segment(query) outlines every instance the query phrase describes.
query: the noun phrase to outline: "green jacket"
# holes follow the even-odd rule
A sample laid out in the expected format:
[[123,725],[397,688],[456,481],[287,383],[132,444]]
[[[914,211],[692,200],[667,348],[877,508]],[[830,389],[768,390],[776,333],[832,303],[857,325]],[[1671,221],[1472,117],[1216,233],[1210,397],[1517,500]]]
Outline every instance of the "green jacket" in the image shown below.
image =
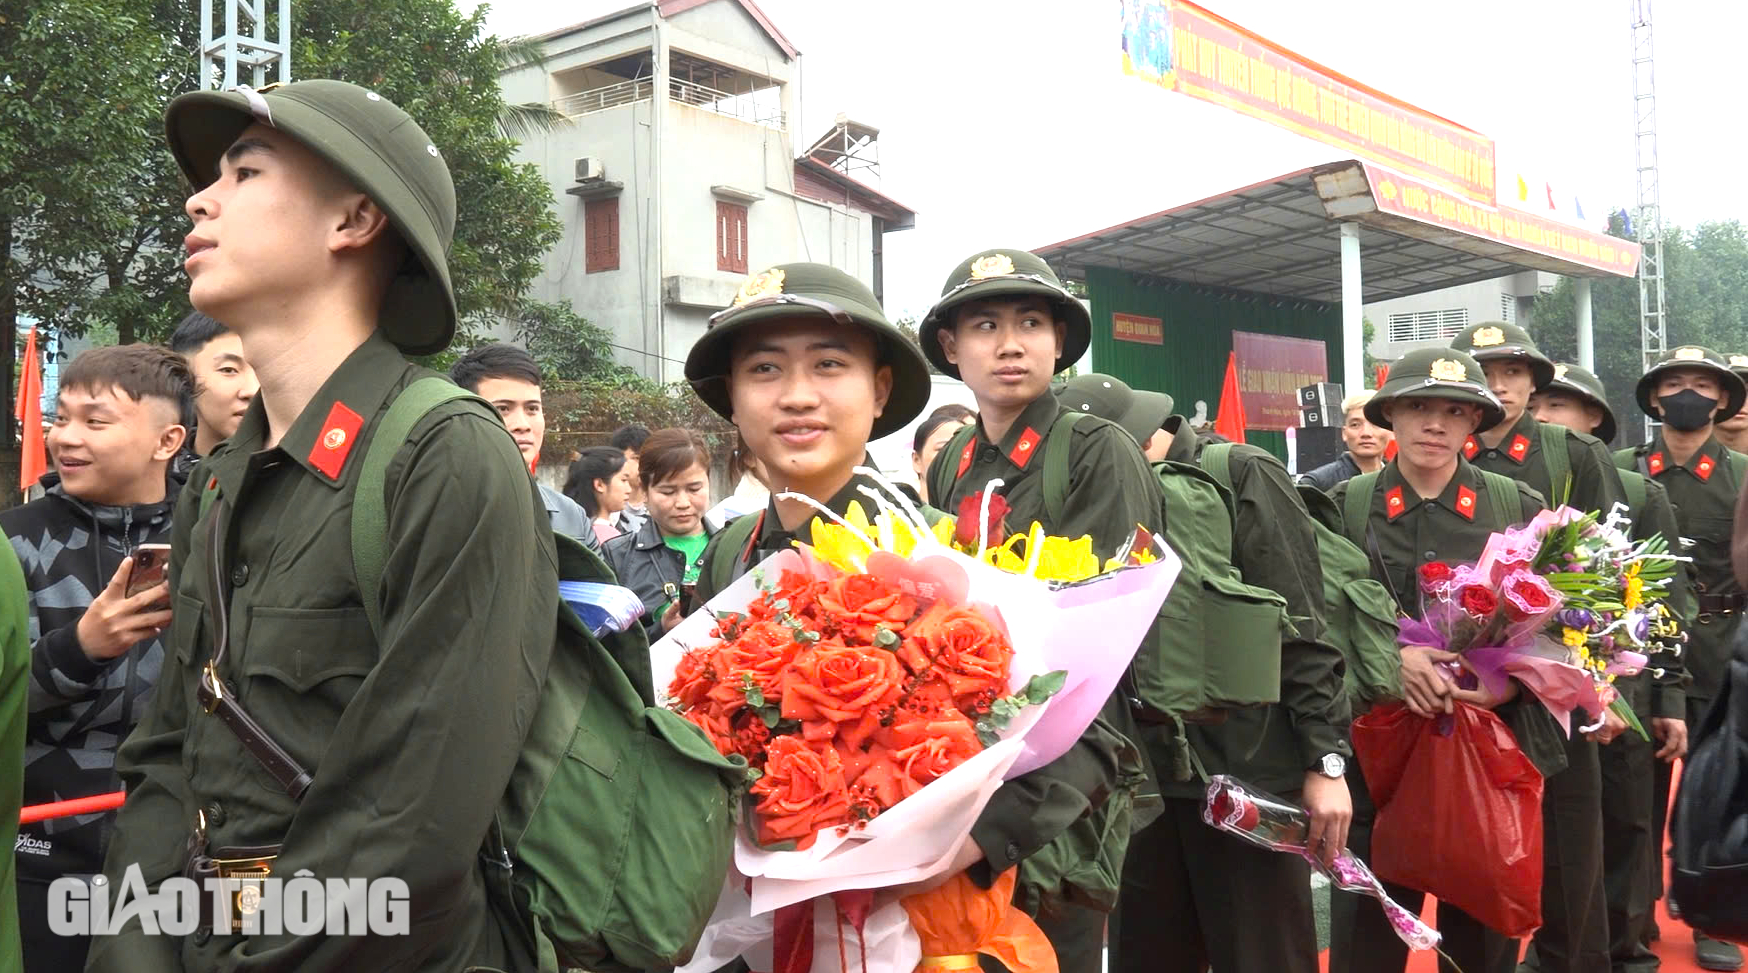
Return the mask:
[[[1100,558],[1108,558],[1129,544],[1138,525],[1162,534],[1160,494],[1156,479],[1132,438],[1116,424],[1086,419],[1076,423],[1070,444],[1070,483],[1061,523],[1051,523],[1044,504],[1041,448],[1055,418],[1067,410],[1048,392],[1025,409],[999,444],[989,440],[980,426],[960,455],[938,454],[927,480],[932,483],[941,463],[963,468],[950,495],[935,504],[949,513],[956,512],[960,503],[998,477],[1004,484],[997,490],[1011,506],[1005,523],[1022,532],[1038,521],[1049,534],[1073,538],[1090,535]],[[1052,763],[1006,783],[993,796],[972,831],[990,873],[998,874],[1045,847],[1120,786],[1127,740],[1103,721],[1095,722],[1072,750]],[[981,867],[973,877],[984,877]]]
[[[1393,591],[1404,616],[1422,617],[1418,570],[1422,564],[1438,561],[1453,565],[1477,562],[1490,534],[1530,520],[1545,507],[1542,497],[1521,480],[1516,482],[1520,517],[1510,523],[1494,523],[1487,481],[1466,461],[1459,460],[1457,471],[1439,497],[1422,499],[1404,480],[1395,461],[1388,464],[1378,476],[1364,533],[1375,576]],[[1521,749],[1546,777],[1563,770],[1567,763],[1563,734],[1547,710],[1525,692],[1494,710],[1513,731]],[[1346,497],[1355,480],[1339,484],[1332,493],[1337,508],[1345,511]]]
[[[1683,537],[1691,543],[1684,553],[1693,558],[1690,568],[1696,598],[1742,594],[1743,589],[1734,575],[1730,551],[1736,501],[1742,486],[1733,464],[1744,461],[1713,437],[1708,439],[1685,463],[1676,463],[1661,434],[1648,443],[1616,455],[1666,490]],[[1698,609],[1684,657],[1693,682],[1686,695],[1701,708],[1717,695],[1729,660],[1733,634],[1742,614],[1709,613]]]
[[1600,511],[1605,517],[1616,503],[1626,503],[1626,497],[1615,467],[1605,445],[1594,437],[1567,429],[1558,430],[1565,438],[1570,487],[1565,483],[1553,484],[1549,460],[1542,447],[1542,424],[1526,412],[1495,447],[1484,447],[1476,436],[1471,436],[1463,449],[1465,458],[1477,467],[1526,483],[1538,492],[1549,505],[1565,504],[1581,511]]
[[[1311,518],[1281,462],[1254,446],[1238,445],[1229,453],[1234,519],[1233,561],[1246,583],[1274,591],[1284,598],[1298,636],[1282,643],[1281,702],[1272,706],[1233,710],[1222,724],[1189,727],[1188,738],[1210,774],[1229,773],[1275,793],[1299,791],[1307,771],[1329,752],[1352,757],[1347,730],[1352,716],[1343,686],[1344,662],[1340,650],[1324,641],[1323,580]],[[1196,466],[1209,440],[1198,436],[1176,415],[1165,424],[1174,437],[1166,459]],[[1161,778],[1162,794],[1199,798],[1206,788],[1201,782],[1181,783]]]
[[[382,641],[373,636],[354,578],[349,515],[368,440],[395,393],[427,371],[407,363],[386,339],[375,333],[330,376],[275,448],[265,447],[266,417],[258,398],[235,435],[205,460],[177,506],[170,573],[175,617],[163,676],[152,704],[119,753],[117,766],[129,789],[104,868],[113,888],[135,862],[150,886],[183,871],[186,839],[203,811],[211,848],[284,843],[272,874],[286,878],[306,868],[318,879],[396,876],[408,884],[409,936],[144,936],[137,923],[92,945],[91,970],[454,970],[473,964],[503,966],[506,946],[486,902],[479,850],[524,740],[551,655],[556,623],[556,553],[538,493],[501,421],[471,400],[448,402],[422,419],[386,469],[387,535],[381,590]],[[194,692],[213,647],[208,608],[209,521],[196,525],[200,493],[214,481],[229,506],[228,549],[222,569],[230,584],[230,647],[219,673],[246,711],[314,776],[300,803],[287,796],[224,724],[203,712]]]
[[[1665,651],[1651,654],[1647,670],[1634,677],[1624,677],[1617,681],[1617,689],[1642,718],[1665,718],[1686,719],[1686,688],[1690,681],[1682,653]],[[1622,471],[1622,477],[1639,477],[1645,486],[1645,502],[1641,509],[1632,510],[1632,539],[1643,541],[1659,534],[1678,552],[1681,533],[1676,513],[1662,484],[1655,480],[1645,479],[1635,471]],[[1684,569],[1676,572],[1670,586],[1668,601],[1683,631],[1691,631],[1696,614],[1690,574]],[[1662,669],[1662,676],[1653,675],[1652,669]]]
[[[28,593],[20,563],[10,543],[0,546],[0,616],[0,830],[5,832],[0,838],[10,844],[16,841],[23,790],[23,758],[27,721],[27,704],[32,660],[29,633]],[[19,973],[22,969],[15,874],[17,857],[8,854],[0,865],[0,973]]]

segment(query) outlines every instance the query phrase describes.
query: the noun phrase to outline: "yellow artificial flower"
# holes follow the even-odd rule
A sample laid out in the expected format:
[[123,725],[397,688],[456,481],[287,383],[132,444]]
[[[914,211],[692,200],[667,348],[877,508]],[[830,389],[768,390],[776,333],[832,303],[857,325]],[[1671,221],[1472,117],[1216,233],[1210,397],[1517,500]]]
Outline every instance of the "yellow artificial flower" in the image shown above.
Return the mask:
[[1577,648],[1584,646],[1587,640],[1586,632],[1570,627],[1563,628],[1563,644],[1569,647]]
[[1627,569],[1624,575],[1626,582],[1625,591],[1622,603],[1625,609],[1630,611],[1638,607],[1643,601],[1643,589],[1644,583],[1639,574],[1641,566],[1639,562],[1634,562]]

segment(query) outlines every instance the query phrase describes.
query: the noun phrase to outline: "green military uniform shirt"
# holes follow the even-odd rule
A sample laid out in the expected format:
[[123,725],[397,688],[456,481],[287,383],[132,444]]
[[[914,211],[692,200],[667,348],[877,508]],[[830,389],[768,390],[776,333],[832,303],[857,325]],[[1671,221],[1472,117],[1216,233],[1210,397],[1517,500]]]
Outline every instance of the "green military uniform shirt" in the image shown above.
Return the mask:
[[[1189,727],[1188,737],[1210,774],[1229,773],[1274,793],[1300,790],[1306,772],[1328,753],[1352,756],[1347,733],[1351,715],[1343,684],[1344,662],[1340,650],[1324,641],[1323,580],[1312,521],[1284,467],[1275,457],[1253,446],[1236,445],[1229,455],[1234,510],[1233,561],[1246,583],[1274,591],[1284,598],[1297,635],[1282,644],[1281,702],[1273,706],[1234,710],[1221,725]],[[1174,436],[1166,460],[1196,466],[1209,439],[1198,437],[1181,416],[1173,416],[1164,426]],[[1161,779],[1162,794],[1178,797],[1200,797],[1206,788],[1200,781],[1182,783]]]
[[375,333],[330,376],[275,447],[264,446],[268,431],[262,400],[253,403],[236,434],[202,463],[195,484],[215,485],[229,507],[224,575],[229,583],[229,649],[218,674],[246,711],[314,777],[301,802],[294,801],[218,719],[203,712],[195,693],[200,670],[212,654],[207,545],[218,510],[196,525],[201,489],[184,490],[176,511],[170,578],[174,611],[166,668],[151,706],[119,753],[117,767],[129,788],[104,869],[113,888],[135,862],[151,887],[182,871],[197,812],[205,814],[209,848],[284,843],[272,874],[287,879],[306,868],[318,879],[397,877],[408,883],[409,936],[145,936],[135,922],[124,933],[94,942],[91,970],[456,970],[475,963],[502,966],[506,948],[485,897],[479,850],[524,741],[550,659],[556,624],[556,553],[539,495],[500,419],[471,400],[450,401],[424,416],[386,468],[386,534],[380,592],[382,639],[373,636],[354,577],[349,515],[369,439],[396,392],[429,372],[408,364],[385,338]]
[[1527,483],[1551,506],[1566,505],[1582,511],[1597,511],[1605,518],[1617,503],[1625,503],[1626,497],[1607,449],[1601,441],[1592,436],[1567,429],[1553,427],[1566,441],[1570,483],[1553,484],[1542,440],[1544,425],[1526,411],[1495,448],[1482,445],[1479,435],[1469,437],[1464,448],[1464,457],[1476,467]]
[[[1689,681],[1683,653],[1671,649],[1650,653],[1646,669],[1636,676],[1617,678],[1616,688],[1642,719],[1657,718],[1686,719],[1686,687]],[[1632,511],[1632,539],[1643,542],[1659,534],[1667,542],[1672,553],[1679,553],[1681,532],[1675,510],[1663,485],[1658,481],[1644,478],[1637,471],[1622,471],[1621,477],[1641,477],[1645,486],[1645,502],[1642,509]],[[1671,580],[1667,601],[1682,631],[1691,631],[1696,613],[1693,599],[1692,582],[1687,570],[1679,567]]]
[[1730,655],[1732,635],[1740,617],[1740,609],[1725,611],[1708,610],[1708,597],[1741,597],[1743,589],[1735,577],[1730,556],[1734,513],[1741,482],[1734,464],[1748,461],[1711,437],[1684,463],[1676,462],[1660,432],[1651,442],[1618,454],[1629,460],[1631,466],[1664,487],[1673,506],[1682,537],[1691,543],[1683,552],[1690,557],[1697,613],[1685,651],[1686,669],[1693,679],[1687,694],[1700,708],[1717,695]]
[[[1507,507],[1520,515],[1508,523],[1494,523],[1488,483],[1474,466],[1459,459],[1457,471],[1438,497],[1421,499],[1407,483],[1394,460],[1378,475],[1363,536],[1375,575],[1391,589],[1404,616],[1423,617],[1418,576],[1420,565],[1437,561],[1452,565],[1477,562],[1490,534],[1530,520],[1546,506],[1538,493],[1522,481],[1516,481],[1517,495]],[[1496,708],[1495,713],[1512,728],[1520,748],[1547,778],[1566,768],[1564,736],[1550,714],[1526,692]],[[1357,481],[1349,480],[1331,491],[1337,508],[1345,514],[1347,493]]]

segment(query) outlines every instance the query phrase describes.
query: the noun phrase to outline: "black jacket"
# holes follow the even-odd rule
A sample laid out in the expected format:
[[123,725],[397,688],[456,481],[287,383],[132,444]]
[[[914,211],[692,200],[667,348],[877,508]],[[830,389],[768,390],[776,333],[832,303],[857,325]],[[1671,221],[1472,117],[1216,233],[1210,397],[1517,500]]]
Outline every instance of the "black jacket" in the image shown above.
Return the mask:
[[1299,475],[1297,483],[1314,485],[1318,490],[1328,493],[1340,484],[1358,475],[1360,470],[1353,458],[1351,453],[1344,451],[1337,459]]
[[671,584],[677,588],[682,583],[685,567],[682,553],[666,545],[654,519],[650,516],[635,533],[623,534],[608,541],[602,548],[603,557],[622,585],[634,591],[646,607],[642,621],[652,642],[662,636],[659,614],[669,600],[664,586]]
[[[164,652],[162,637],[141,642],[110,662],[93,662],[78,643],[76,624],[125,558],[141,543],[170,543],[172,507],[187,473],[173,467],[167,477],[167,496],[161,503],[120,507],[97,505],[65,494],[56,473],[44,476],[45,497],[0,513],[0,524],[22,564],[29,593],[29,634],[33,645],[23,804],[31,805],[122,790],[113,766],[115,750],[142,715],[162,669]],[[46,882],[63,874],[90,874],[100,871],[113,815],[106,813],[50,820],[21,827],[16,847],[19,879]]]

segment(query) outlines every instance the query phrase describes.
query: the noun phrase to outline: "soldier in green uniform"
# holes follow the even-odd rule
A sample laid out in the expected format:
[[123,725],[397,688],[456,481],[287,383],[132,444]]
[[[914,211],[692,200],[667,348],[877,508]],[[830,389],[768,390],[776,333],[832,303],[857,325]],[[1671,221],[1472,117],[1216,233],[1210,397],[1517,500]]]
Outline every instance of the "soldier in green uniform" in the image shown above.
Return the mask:
[[[1728,418],[1720,420],[1714,425],[1714,432],[1719,441],[1732,451],[1748,454],[1748,408]],[[1748,355],[1738,354],[1727,355],[1730,369],[1739,377],[1748,383]]]
[[[1554,363],[1540,352],[1523,328],[1497,321],[1469,327],[1455,337],[1451,348],[1468,353],[1481,364],[1491,389],[1504,408],[1504,419],[1496,428],[1470,436],[1464,447],[1465,458],[1476,467],[1521,481],[1536,489],[1549,503],[1608,514],[1626,495],[1603,443],[1593,436],[1538,422],[1528,409],[1530,397],[1554,378]],[[1543,806],[1545,823],[1543,897],[1543,925],[1534,935],[1538,968],[1546,973],[1599,973],[1607,968],[1608,935],[1602,866],[1601,775],[1597,741],[1575,734],[1567,740],[1567,770],[1545,781]],[[1612,717],[1607,732],[1618,733],[1622,723]]]
[[[1009,503],[1008,526],[1022,531],[1039,522],[1048,534],[1073,538],[1090,536],[1101,559],[1127,548],[1138,527],[1162,533],[1160,488],[1134,439],[1119,426],[1095,418],[1079,421],[1052,443],[1052,427],[1068,411],[1051,392],[1051,379],[1081,357],[1091,341],[1090,316],[1041,259],[1020,250],[989,250],[970,257],[953,270],[918,332],[923,351],[938,370],[964,381],[976,397],[979,419],[937,456],[929,471],[930,498],[949,512],[986,488],[995,490]],[[1028,777],[1032,793],[1004,796],[1017,788],[1004,787],[972,832],[992,871],[999,873],[1060,836],[1071,821],[1055,817],[1057,808],[1096,806],[1095,795],[1065,771],[1072,754]],[[1104,914],[1072,903],[1040,920],[1065,973],[1099,970]],[[1068,449],[1068,488],[1059,517],[1051,516],[1042,485],[1045,449]]]
[[[1374,575],[1394,592],[1404,615],[1421,616],[1418,571],[1423,563],[1438,561],[1452,564],[1477,560],[1491,533],[1529,520],[1544,507],[1541,496],[1528,485],[1479,470],[1461,456],[1466,437],[1498,426],[1505,412],[1486,384],[1480,365],[1463,352],[1427,348],[1407,355],[1392,367],[1387,383],[1365,407],[1368,420],[1395,433],[1399,455],[1379,473],[1364,474],[1338,485],[1331,495],[1343,512],[1345,533],[1372,557]],[[1565,769],[1565,752],[1558,727],[1542,706],[1517,693],[1515,682],[1504,700],[1490,697],[1485,689],[1459,690],[1433,666],[1461,658],[1426,646],[1407,646],[1402,650],[1401,677],[1407,707],[1422,717],[1448,711],[1456,700],[1494,709],[1515,734],[1520,748],[1547,775]],[[1331,973],[1379,973],[1403,970],[1408,953],[1375,900],[1338,894],[1332,898],[1330,966]],[[1440,902],[1437,925],[1444,937],[1442,948],[1465,973],[1507,973],[1517,965],[1517,944],[1451,905]],[[1369,860],[1374,808],[1362,774],[1349,771],[1356,809],[1348,848]],[[1391,886],[1393,897],[1417,914],[1425,898],[1419,891]]]
[[[1660,963],[1643,942],[1654,904],[1652,870],[1661,857],[1653,832],[1653,769],[1656,760],[1673,761],[1685,754],[1685,675],[1677,644],[1653,654],[1644,673],[1616,680],[1615,686],[1659,743],[1655,745],[1631,731],[1619,735],[1600,749],[1605,888],[1612,969],[1617,973],[1654,971]],[[1531,406],[1538,420],[1595,436],[1604,443],[1613,442],[1617,425],[1599,378],[1576,364],[1556,364],[1553,379],[1533,396]],[[1673,546],[1681,543],[1675,512],[1662,485],[1631,470],[1619,471],[1628,496],[1633,538],[1642,541],[1660,535]],[[1669,602],[1686,625],[1692,622],[1692,594],[1686,571],[1680,571],[1671,587]]]
[[456,203],[443,155],[411,117],[377,93],[343,82],[312,80],[259,92],[246,89],[181,95],[166,116],[170,149],[197,192],[188,199],[191,302],[236,330],[262,385],[235,434],[206,458],[176,507],[170,577],[175,616],[158,693],[116,761],[128,791],[104,868],[111,889],[135,868],[150,888],[188,870],[205,877],[312,875],[316,881],[396,879],[405,883],[404,934],[235,934],[233,924],[204,918],[191,936],[147,935],[137,919],[93,944],[89,970],[445,970],[513,965],[509,934],[489,908],[480,849],[523,744],[555,641],[557,561],[539,496],[507,430],[484,403],[455,399],[428,412],[394,451],[386,471],[383,576],[367,593],[354,575],[351,524],[364,456],[381,415],[406,385],[430,374],[402,356],[443,350],[455,332],[456,310],[445,260]]
[[[1311,813],[1311,843],[1333,858],[1345,845],[1353,808],[1344,777],[1351,753],[1346,730],[1350,719],[1340,650],[1319,640],[1323,623],[1323,582],[1312,521],[1281,462],[1256,446],[1235,445],[1228,458],[1234,508],[1232,559],[1246,583],[1273,590],[1284,597],[1296,632],[1281,647],[1281,704],[1232,711],[1221,724],[1191,726],[1186,733],[1208,774],[1230,774],[1302,805]],[[1205,784],[1159,779],[1166,806],[1163,816],[1132,837],[1113,927],[1111,968],[1126,973],[1185,969],[1315,971],[1318,964],[1308,865],[1302,858],[1261,849],[1228,834],[1210,833],[1201,816]],[[1066,407],[1117,422],[1141,442],[1165,438],[1164,460],[1196,466],[1209,439],[1196,435],[1181,416],[1159,417],[1158,410],[1172,408],[1169,396],[1133,389],[1114,377],[1094,373],[1071,379],[1057,395]],[[1142,725],[1136,741],[1149,749],[1155,767],[1170,766],[1168,750],[1174,727]]]
[[[1748,598],[1733,572],[1730,557],[1735,502],[1748,476],[1748,456],[1728,450],[1715,436],[1715,423],[1741,411],[1747,388],[1720,353],[1690,344],[1673,349],[1645,373],[1636,386],[1636,399],[1646,414],[1662,421],[1662,427],[1649,443],[1615,453],[1616,463],[1664,486],[1675,508],[1682,535],[1688,542],[1697,614],[1686,648],[1686,666],[1693,679],[1686,697],[1687,727],[1697,726],[1718,691],[1730,656],[1732,640]],[[1695,931],[1697,961],[1703,969],[1729,971],[1741,968],[1741,952],[1736,946],[1710,939]],[[1672,768],[1664,762],[1656,767],[1656,834],[1662,836]]]

